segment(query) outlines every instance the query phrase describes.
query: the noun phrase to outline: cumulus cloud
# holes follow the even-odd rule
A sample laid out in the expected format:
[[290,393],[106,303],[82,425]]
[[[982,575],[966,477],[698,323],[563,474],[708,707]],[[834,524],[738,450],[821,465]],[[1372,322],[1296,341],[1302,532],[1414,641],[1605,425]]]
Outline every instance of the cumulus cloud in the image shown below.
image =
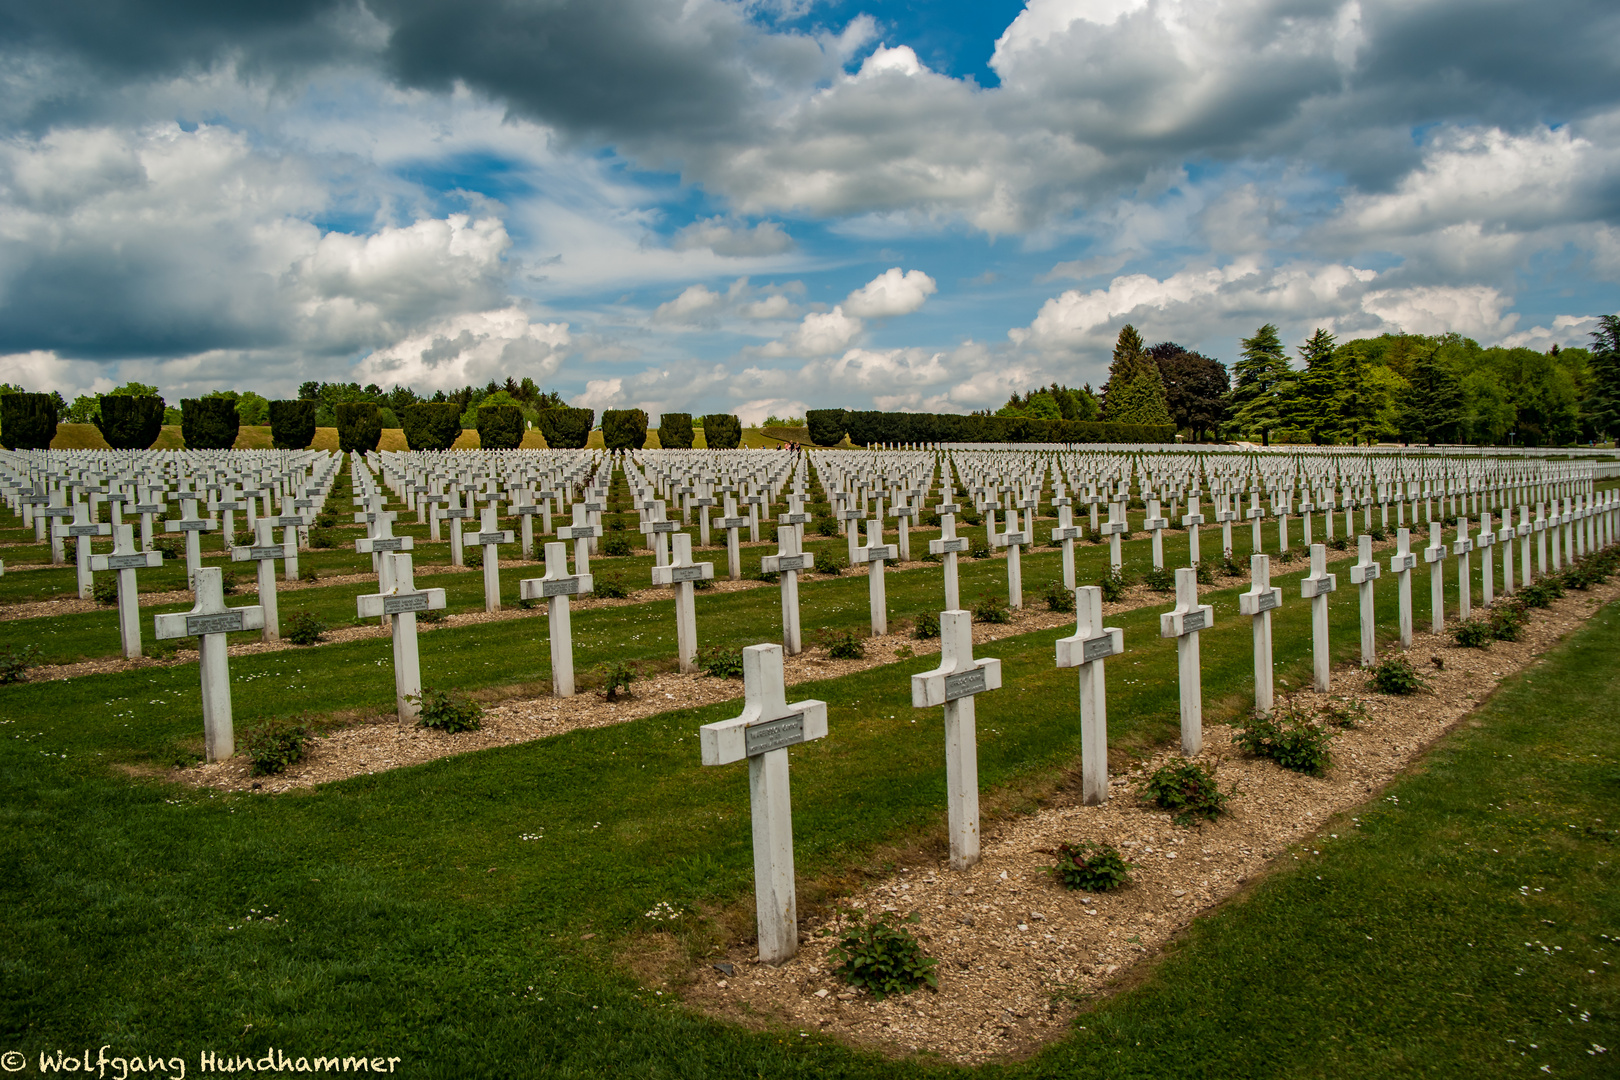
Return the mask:
[[572,403],[578,407],[591,408],[599,411],[618,407],[624,401],[623,382],[622,378],[608,378],[610,379],[589,380],[583,393],[575,396]]
[[920,270],[904,272],[896,266],[849,294],[844,303],[850,314],[862,318],[878,318],[908,314],[921,308],[929,296],[938,291],[935,281]]
[[779,321],[792,318],[798,314],[797,306],[787,297],[789,293],[800,294],[805,290],[801,282],[790,282],[785,285],[770,284],[762,287],[753,286],[747,276],[735,280],[723,293],[699,283],[689,286],[673,299],[657,306],[650,319],[653,323],[675,327],[714,326],[727,316],[753,321]]
[[706,249],[721,257],[756,257],[780,254],[792,250],[796,244],[777,222],[763,221],[751,228],[742,227],[726,222],[721,217],[713,217],[695,222],[678,230],[670,244],[677,251]]
[[557,373],[571,340],[567,323],[534,323],[521,308],[513,307],[491,311],[459,314],[443,320],[426,329],[367,355],[354,369],[358,381],[406,385],[428,390],[457,388],[520,372],[542,381]]

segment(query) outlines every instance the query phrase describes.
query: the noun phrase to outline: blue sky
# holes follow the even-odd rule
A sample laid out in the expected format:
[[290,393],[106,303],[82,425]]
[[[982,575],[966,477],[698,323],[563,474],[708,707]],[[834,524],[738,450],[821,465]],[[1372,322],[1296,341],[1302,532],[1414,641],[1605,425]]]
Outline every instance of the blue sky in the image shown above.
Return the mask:
[[1582,343],[1595,315],[1620,309],[1620,9],[1584,0],[1513,6],[1479,0],[1034,0],[1030,3],[668,0],[307,0],[210,8],[153,0],[116,6],[0,0],[5,86],[0,108],[0,380],[76,395],[139,378],[173,399],[222,387],[286,396],[311,377],[443,388],[525,374],[582,405],[765,415],[830,405],[967,412],[1050,380],[1099,383],[1122,324],[1231,362],[1240,338],[1271,321],[1295,344],[1322,325],[1343,338],[1406,329],[1537,348]]

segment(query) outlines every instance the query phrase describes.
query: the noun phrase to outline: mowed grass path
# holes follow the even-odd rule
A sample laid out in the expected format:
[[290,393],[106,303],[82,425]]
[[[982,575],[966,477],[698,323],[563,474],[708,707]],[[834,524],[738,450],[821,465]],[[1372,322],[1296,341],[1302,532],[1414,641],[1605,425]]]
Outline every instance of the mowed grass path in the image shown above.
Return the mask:
[[[748,902],[751,870],[745,769],[700,769],[695,729],[735,707],[690,710],[365,777],[279,798],[218,795],[125,776],[112,763],[153,758],[195,726],[195,705],[174,684],[119,708],[91,700],[140,673],[7,690],[0,732],[0,904],[0,1038],[30,1055],[88,1045],[154,1053],[359,1053],[403,1056],[411,1076],[831,1076],[955,1071],[914,1061],[897,1066],[816,1038],[751,1034],[695,1017],[626,978],[613,959],[648,929],[642,913],[661,900],[689,909]],[[1012,1071],[1051,1075],[1476,1075],[1519,1067],[1510,1038],[1558,1049],[1560,1074],[1603,1066],[1574,1041],[1619,1042],[1608,934],[1620,935],[1612,867],[1618,760],[1610,742],[1620,631],[1611,609],[1550,663],[1499,694],[1483,728],[1461,734],[1363,823],[1306,865],[1290,863],[1246,901],[1203,923],[1148,984],[1101,1007],[1080,1032]],[[793,752],[796,851],[802,881],[837,878],[887,844],[938,838],[945,813],[937,710],[911,710],[908,674],[928,665],[913,659],[795,691],[831,702],[831,737]],[[1004,658],[1007,688],[979,698],[981,777],[989,793],[1039,790],[1079,754],[1073,673],[1053,669],[1051,631],[1009,638],[982,651]],[[1128,654],[1110,665],[1110,715],[1115,745],[1159,743],[1175,734],[1174,644],[1156,638],[1156,610],[1123,614]],[[1228,591],[1215,597],[1224,618],[1205,638],[1205,684],[1212,716],[1229,714],[1250,694],[1249,630]],[[240,675],[238,703],[250,716],[354,692],[388,673],[330,672],[314,686],[280,683],[297,652]],[[1275,619],[1284,678],[1305,675],[1308,610],[1294,591]],[[1333,607],[1340,657],[1354,650],[1354,601],[1343,595]],[[1588,1016],[1563,1024],[1571,1001]]]

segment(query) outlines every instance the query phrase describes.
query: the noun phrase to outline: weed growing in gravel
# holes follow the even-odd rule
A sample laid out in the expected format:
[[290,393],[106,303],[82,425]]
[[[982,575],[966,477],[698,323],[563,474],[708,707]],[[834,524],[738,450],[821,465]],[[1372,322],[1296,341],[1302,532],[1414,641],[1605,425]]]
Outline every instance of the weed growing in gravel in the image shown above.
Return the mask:
[[305,724],[280,720],[273,720],[247,731],[243,745],[252,767],[251,773],[254,777],[281,773],[304,758],[306,752],[306,743],[313,735]]
[[1348,550],[1349,546],[1349,539],[1344,536],[1334,536],[1326,541],[1327,546],[1333,550],[1341,552]]
[[599,598],[609,598],[616,599],[628,597],[630,592],[622,574],[617,572],[598,572],[593,574],[593,586],[592,595]]
[[832,971],[843,978],[850,986],[866,990],[879,1001],[891,994],[905,994],[925,985],[937,990],[936,960],[927,956],[915,936],[904,924],[915,924],[921,920],[916,913],[901,919],[887,911],[872,917],[862,918],[858,915],[828,954],[837,964]]
[[1536,581],[1520,590],[1516,597],[1526,608],[1547,608],[1554,600],[1562,598],[1565,594],[1563,583],[1558,576],[1548,576]]
[[453,733],[480,729],[484,709],[476,702],[446,691],[425,687],[420,695],[407,696],[406,701],[419,705],[420,711],[418,725],[446,733]]
[[1382,693],[1396,695],[1409,695],[1429,688],[1429,682],[1418,674],[1415,668],[1404,655],[1392,656],[1377,664],[1371,671],[1371,679],[1374,687]]
[[311,646],[321,641],[328,628],[326,624],[312,612],[300,611],[291,616],[287,623],[286,629],[283,635],[292,644],[303,646]]
[[1172,591],[1175,587],[1174,574],[1167,568],[1160,566],[1148,570],[1143,576],[1143,582],[1146,586],[1154,591],[1163,593]]
[[1359,727],[1362,722],[1369,719],[1368,711],[1364,703],[1355,698],[1333,698],[1320,707],[1320,711],[1330,724],[1343,729],[1353,729]]
[[96,576],[92,588],[92,598],[95,602],[105,605],[115,604],[117,600],[117,585],[116,576],[112,575]]
[[1513,600],[1499,602],[1491,608],[1489,614],[1489,622],[1491,634],[1496,640],[1511,641],[1518,641],[1521,636],[1526,613],[1522,606]]
[[1184,761],[1164,765],[1148,776],[1145,782],[1145,796],[1161,809],[1172,811],[1174,824],[1189,825],[1196,819],[1212,821],[1226,810],[1228,795],[1220,792],[1214,770],[1196,762]]
[[1102,599],[1106,602],[1112,603],[1120,600],[1128,583],[1122,571],[1117,569],[1111,569],[1108,573],[1099,578],[1097,583],[1101,591]]
[[1453,638],[1456,644],[1463,647],[1484,648],[1494,639],[1490,622],[1484,618],[1471,618],[1457,624],[1453,630]]
[[1213,567],[1208,564],[1203,562],[1195,563],[1196,580],[1199,585],[1208,586],[1213,586],[1216,584]]
[[620,693],[630,698],[629,687],[638,674],[633,664],[621,661],[613,661],[596,666],[595,674],[601,685],[601,692],[607,701],[617,701]]
[[816,633],[818,644],[825,648],[831,659],[863,659],[866,654],[864,643],[850,630],[837,631],[824,628]]
[[19,648],[8,648],[0,651],[0,684],[11,684],[23,681],[27,669],[39,662],[40,649],[32,644]]
[[1322,775],[1331,759],[1328,747],[1334,733],[1307,712],[1290,701],[1282,701],[1268,714],[1254,710],[1245,726],[1239,728],[1232,740],[1250,753],[1269,758],[1284,768],[1312,775]]
[[913,636],[919,640],[925,640],[938,638],[940,634],[939,620],[937,614],[925,612],[918,615],[913,625]]
[[1056,855],[1059,862],[1048,870],[1066,889],[1093,892],[1111,891],[1129,884],[1129,872],[1134,866],[1124,861],[1118,850],[1110,845],[1081,841],[1076,843],[1062,843],[1055,849],[1040,849],[1046,853]]
[[1066,588],[1060,579],[1048,582],[1045,590],[1044,598],[1049,610],[1056,612],[1073,612],[1075,608],[1075,601],[1073,592]]
[[725,678],[741,678],[743,674],[743,660],[740,652],[711,646],[700,651],[699,665],[710,677]]
[[1226,551],[1223,555],[1221,566],[1221,572],[1224,576],[1233,577],[1243,577],[1249,575],[1250,568],[1237,561],[1231,551]]
[[1011,612],[1006,606],[1005,601],[997,594],[981,594],[980,602],[974,609],[974,622],[997,624],[1011,623]]

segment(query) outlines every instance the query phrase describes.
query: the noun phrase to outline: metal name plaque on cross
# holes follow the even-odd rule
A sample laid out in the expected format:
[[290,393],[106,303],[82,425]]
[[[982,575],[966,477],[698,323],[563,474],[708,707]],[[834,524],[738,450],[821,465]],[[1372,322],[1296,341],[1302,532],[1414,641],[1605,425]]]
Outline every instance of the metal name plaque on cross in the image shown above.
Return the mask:
[[542,579],[541,597],[578,594],[579,590],[579,580],[577,576],[551,580]]
[[1183,632],[1199,631],[1206,627],[1206,613],[1201,610],[1189,611],[1183,616],[1182,625]]
[[954,700],[981,692],[987,688],[983,668],[976,668],[971,670],[945,676],[945,701]]
[[699,566],[671,567],[671,583],[686,582],[704,578],[703,567]]
[[427,610],[429,606],[429,596],[425,593],[414,593],[395,596],[385,596],[383,600],[383,615],[390,615]]
[[186,635],[193,636],[242,630],[244,619],[240,610],[225,613],[202,615],[188,615],[186,619]]
[[1276,591],[1266,591],[1256,596],[1256,614],[1278,608],[1280,604],[1280,597]]
[[778,571],[801,570],[805,568],[807,555],[803,554],[780,556],[778,562]]
[[941,553],[967,551],[969,542],[967,538],[954,538],[950,539],[944,539],[934,542],[941,545]]
[[478,533],[478,545],[489,545],[505,543],[506,541],[504,532],[495,532],[491,533]]
[[396,537],[376,538],[371,541],[371,548],[374,553],[403,551],[407,537]]
[[76,536],[94,536],[99,535],[100,526],[96,524],[83,524],[81,525],[70,525],[66,531],[69,535]]
[[1090,639],[1084,642],[1082,656],[1083,662],[1090,662],[1111,657],[1113,653],[1113,641],[1112,636],[1106,635],[1102,637]]
[[893,545],[875,545],[867,548],[867,560],[891,560],[897,558],[898,548]]
[[1001,542],[1007,545],[1022,545],[1028,543],[1028,538],[1023,532],[1009,532],[1002,535]]
[[1391,557],[1390,563],[1392,571],[1397,573],[1406,570],[1412,570],[1416,564],[1416,553],[1408,553],[1403,555],[1398,555]]
[[266,560],[283,558],[286,548],[282,545],[273,545],[271,546],[252,546],[248,548],[250,560]]
[[120,570],[128,568],[144,568],[148,566],[146,553],[127,555],[108,555],[106,561],[108,570]]
[[674,521],[656,521],[648,523],[649,531],[653,533],[665,532],[670,533],[676,531],[678,523]]
[[804,713],[797,713],[766,722],[749,726],[745,730],[745,756],[753,757],[778,749],[804,742]]

